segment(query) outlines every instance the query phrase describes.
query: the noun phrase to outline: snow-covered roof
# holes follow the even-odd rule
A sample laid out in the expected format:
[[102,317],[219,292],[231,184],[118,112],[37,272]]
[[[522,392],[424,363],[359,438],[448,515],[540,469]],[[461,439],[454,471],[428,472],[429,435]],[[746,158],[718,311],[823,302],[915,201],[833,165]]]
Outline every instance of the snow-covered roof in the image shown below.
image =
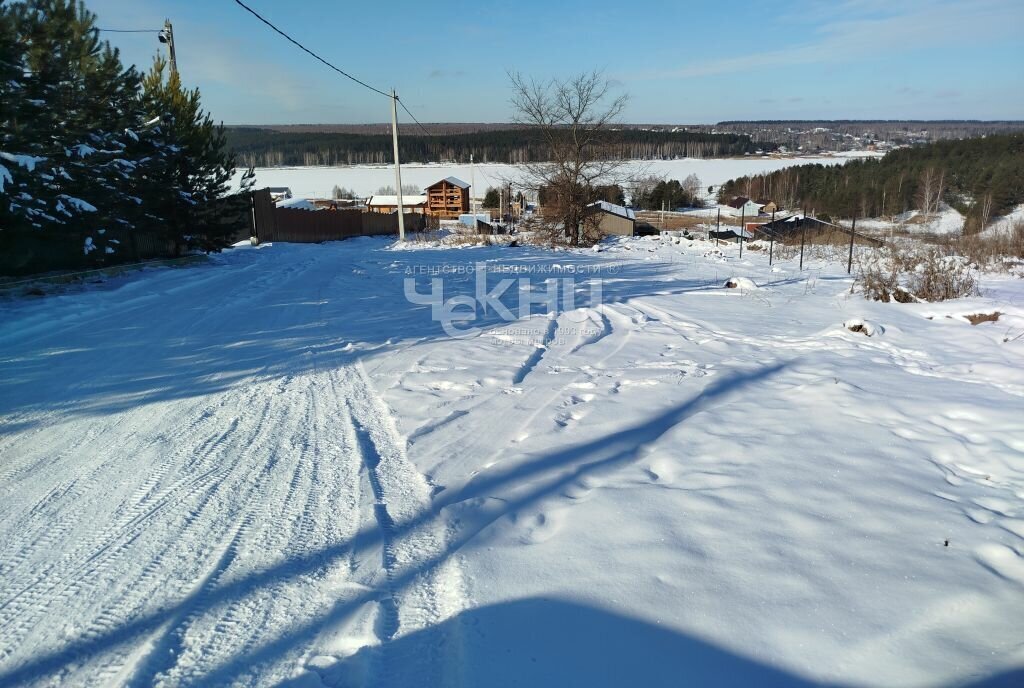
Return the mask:
[[[374,195],[369,198],[366,203],[367,207],[393,206],[397,206],[397,195]],[[410,207],[427,204],[428,198],[426,195],[403,195],[402,199],[403,203],[403,207]]]
[[597,201],[588,205],[591,208],[596,208],[609,213],[632,220],[636,219],[635,212],[631,209],[605,201]]
[[280,201],[276,205],[277,208],[285,208],[305,210],[316,210],[317,208],[313,202],[304,198],[291,198]]
[[470,184],[456,177],[452,176],[449,176],[437,182],[426,188],[431,188],[443,182],[446,182],[454,186],[464,189],[470,188]]

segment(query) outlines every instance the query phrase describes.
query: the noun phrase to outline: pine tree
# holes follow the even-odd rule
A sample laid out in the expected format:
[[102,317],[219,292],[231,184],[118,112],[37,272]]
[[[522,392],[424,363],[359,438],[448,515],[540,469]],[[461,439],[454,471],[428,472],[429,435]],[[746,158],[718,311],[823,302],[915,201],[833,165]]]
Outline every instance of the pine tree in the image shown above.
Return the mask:
[[123,157],[128,128],[137,123],[142,115],[138,98],[139,77],[133,68],[124,69],[117,51],[99,39],[94,17],[81,3],[70,0],[32,0],[3,8],[5,34],[13,28],[16,51],[12,53],[13,63],[20,66],[20,77],[6,86],[16,92],[5,98],[5,145],[25,156],[7,205],[11,226],[75,233],[89,238],[84,250],[101,249],[101,255],[116,249],[102,241],[102,233],[119,218],[133,163]]
[[493,187],[489,187],[486,191],[484,198],[482,202],[482,207],[490,209],[499,207],[499,190]]
[[225,195],[234,170],[234,157],[227,151],[222,127],[215,126],[210,116],[201,109],[199,89],[185,90],[176,71],[168,73],[166,60],[157,56],[150,71],[142,80],[143,102],[148,114],[160,120],[144,134],[155,155],[155,164],[149,166],[142,199],[153,219],[162,222],[167,236],[180,250],[187,248],[215,251],[227,246],[239,228],[237,223],[220,212],[213,202]]
[[16,11],[11,5],[0,5],[0,230],[16,227],[22,220],[21,206],[25,203],[19,197],[25,187],[25,177],[30,174],[20,158],[24,141],[17,134],[20,113],[26,108],[26,99],[24,77],[24,49],[18,39]]

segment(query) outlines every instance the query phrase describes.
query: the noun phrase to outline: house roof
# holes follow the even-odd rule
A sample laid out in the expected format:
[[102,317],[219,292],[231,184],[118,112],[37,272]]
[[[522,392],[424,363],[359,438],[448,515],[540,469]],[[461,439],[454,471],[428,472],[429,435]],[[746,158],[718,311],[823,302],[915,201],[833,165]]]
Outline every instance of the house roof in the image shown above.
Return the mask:
[[454,186],[464,189],[470,188],[470,184],[458,178],[453,176],[449,176],[425,188],[430,189],[444,182],[446,182]]
[[[366,203],[367,207],[393,206],[397,206],[397,195],[374,195],[369,198]],[[403,207],[412,207],[427,204],[429,198],[425,195],[403,195]]]
[[[734,208],[739,209],[746,205],[748,203],[752,202],[750,198],[739,196],[732,199],[728,204],[729,206]],[[757,205],[757,203],[754,204]]]
[[272,193],[277,193],[286,192],[290,193],[291,191],[289,187],[267,187],[267,190]]
[[619,205],[613,204],[606,201],[597,201],[590,204],[586,207],[602,211],[632,220],[636,220],[636,216],[634,211]]
[[709,230],[708,235],[713,237],[717,236],[721,238],[735,238],[742,235],[745,239],[750,239],[754,237],[750,230],[743,228],[729,226],[719,229],[713,229]]

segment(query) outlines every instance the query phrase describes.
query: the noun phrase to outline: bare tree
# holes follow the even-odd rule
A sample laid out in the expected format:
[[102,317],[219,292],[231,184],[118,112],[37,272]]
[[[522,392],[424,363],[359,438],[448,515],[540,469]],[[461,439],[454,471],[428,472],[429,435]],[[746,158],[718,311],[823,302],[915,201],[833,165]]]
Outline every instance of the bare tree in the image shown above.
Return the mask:
[[334,185],[332,192],[332,199],[355,199],[356,195],[354,191],[347,188]]
[[969,215],[964,225],[964,235],[977,234],[984,231],[992,216],[993,200],[991,192],[986,192],[980,199],[976,200],[972,203]]
[[934,191],[936,185],[935,170],[929,166],[922,171],[918,186],[916,201],[922,213],[926,214],[930,213]]
[[[402,184],[402,194],[411,196],[420,195],[423,193],[423,189],[415,184]],[[375,195],[396,195],[395,187],[391,185],[386,185],[378,188]]]
[[691,173],[682,181],[682,187],[691,200],[692,203],[701,199],[702,182],[696,174]]
[[646,207],[646,201],[651,195],[657,185],[665,181],[664,177],[646,174],[633,177],[625,188],[629,196],[629,203],[635,207]]
[[513,89],[513,122],[527,126],[547,151],[547,162],[523,163],[519,183],[544,195],[545,225],[552,240],[568,241],[572,246],[598,239],[595,228],[587,220],[586,206],[592,200],[592,191],[597,185],[621,184],[628,180],[626,162],[610,151],[607,135],[613,129],[627,102],[626,95],[614,95],[612,83],[596,70],[567,79],[538,82],[516,73],[509,74]]
[[992,216],[993,200],[992,192],[988,192],[984,196],[982,200],[980,216],[979,232],[984,231]]
[[922,171],[917,192],[917,202],[922,212],[928,215],[935,214],[939,211],[945,189],[945,170],[939,171],[932,167],[928,167]]

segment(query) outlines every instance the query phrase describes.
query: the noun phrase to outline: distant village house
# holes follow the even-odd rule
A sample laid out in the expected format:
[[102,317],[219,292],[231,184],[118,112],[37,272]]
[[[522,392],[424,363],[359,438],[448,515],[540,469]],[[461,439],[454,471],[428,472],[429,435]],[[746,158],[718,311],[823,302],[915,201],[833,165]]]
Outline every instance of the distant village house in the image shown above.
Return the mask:
[[428,200],[427,213],[438,218],[454,219],[470,210],[469,184],[455,177],[450,176],[431,185],[426,188],[426,195]]
[[732,199],[728,204],[728,206],[749,216],[757,216],[761,211],[761,205],[750,199],[745,197],[740,196]]

